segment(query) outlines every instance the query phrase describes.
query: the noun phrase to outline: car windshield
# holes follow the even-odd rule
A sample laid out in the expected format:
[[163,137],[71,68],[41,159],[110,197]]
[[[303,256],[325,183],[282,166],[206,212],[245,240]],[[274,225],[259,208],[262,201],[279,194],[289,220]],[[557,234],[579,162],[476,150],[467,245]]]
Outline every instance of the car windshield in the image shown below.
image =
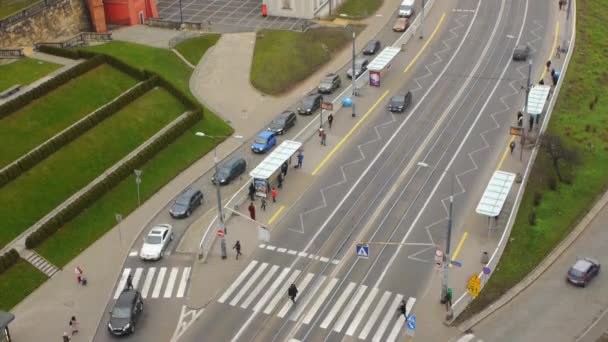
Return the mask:
[[574,268],[572,268],[569,270],[569,274],[574,277],[577,278],[582,278],[584,275],[584,273]]
[[150,235],[146,237],[146,244],[160,244],[162,240],[160,236],[156,235]]
[[305,107],[312,107],[315,101],[315,98],[307,98],[303,100],[303,103]]
[[332,83],[332,79],[325,79],[323,80],[322,80],[321,84],[324,85],[331,85]]
[[182,196],[183,197],[178,197],[176,200],[176,204],[180,205],[184,205],[184,206],[189,204],[189,198]]
[[394,96],[391,100],[391,102],[396,103],[404,103],[405,101],[405,96]]
[[256,137],[255,142],[255,143],[260,144],[266,144],[267,140],[267,138],[260,137]]
[[285,123],[286,119],[287,118],[282,117],[280,118],[276,118],[278,119],[273,120],[273,124],[279,125],[283,125]]
[[220,169],[217,174],[216,177],[216,178],[223,179],[227,178],[229,174],[229,170],[227,169]]
[[111,317],[114,318],[124,319],[130,317],[130,309],[126,307],[114,307],[113,311],[112,309]]
[[373,50],[375,48],[375,44],[374,42],[370,42],[369,44],[368,42],[367,49],[369,50]]

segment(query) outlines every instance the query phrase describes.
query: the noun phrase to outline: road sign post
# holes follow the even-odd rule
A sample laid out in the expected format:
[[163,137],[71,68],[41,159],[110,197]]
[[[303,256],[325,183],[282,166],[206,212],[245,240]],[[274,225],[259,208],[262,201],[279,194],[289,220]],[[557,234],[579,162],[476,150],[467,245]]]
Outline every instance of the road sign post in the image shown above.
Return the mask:
[[444,257],[443,252],[439,249],[437,249],[435,253],[434,262],[435,260],[435,267],[437,270],[441,270],[443,267],[443,261]]
[[365,244],[357,244],[356,247],[356,253],[357,257],[367,259],[369,256],[369,246]]
[[406,335],[412,337],[416,336],[415,335],[416,321],[416,316],[412,314],[410,314],[407,316],[406,325]]

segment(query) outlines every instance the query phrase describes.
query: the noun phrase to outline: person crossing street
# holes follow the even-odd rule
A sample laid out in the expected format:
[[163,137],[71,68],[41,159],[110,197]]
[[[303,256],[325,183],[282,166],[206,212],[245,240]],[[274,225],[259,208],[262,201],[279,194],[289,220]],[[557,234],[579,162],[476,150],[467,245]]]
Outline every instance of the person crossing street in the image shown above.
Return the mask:
[[330,129],[331,129],[333,121],[334,118],[332,113],[330,111],[330,113],[327,118],[328,124]]
[[289,288],[288,291],[288,297],[293,301],[291,302],[296,303],[296,301],[295,299],[298,293],[298,290],[295,284],[292,283]]
[[238,260],[239,256],[241,256],[242,255],[241,250],[241,245],[239,240],[237,240],[233,247],[234,250],[235,248],[236,254],[236,260]]

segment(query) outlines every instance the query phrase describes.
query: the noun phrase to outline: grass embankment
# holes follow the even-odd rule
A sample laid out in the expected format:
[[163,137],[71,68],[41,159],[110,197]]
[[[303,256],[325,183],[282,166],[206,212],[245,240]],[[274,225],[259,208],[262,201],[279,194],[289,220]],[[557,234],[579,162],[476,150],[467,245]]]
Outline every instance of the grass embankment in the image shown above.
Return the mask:
[[12,15],[21,10],[34,4],[40,0],[0,0],[0,19],[2,19]]
[[350,17],[367,17],[373,15],[381,6],[384,0],[348,0],[341,6],[340,6],[336,12],[339,15],[346,15]]
[[215,44],[221,36],[220,34],[207,34],[202,36],[185,40],[176,45],[175,48],[178,52],[192,64],[197,65],[207,50]]
[[80,119],[116,97],[138,82],[125,74],[107,65],[102,65],[61,86],[40,99],[34,101],[20,110],[0,120],[0,134],[3,142],[0,146],[0,167],[6,166],[23,155]]
[[[57,266],[63,266],[94,242],[115,225],[115,214],[119,213],[126,216],[137,208],[137,196],[134,186],[134,178],[128,178],[111,190],[93,205],[63,227],[40,246],[37,251]],[[211,135],[224,136],[232,134],[232,130],[226,123],[211,112],[205,109],[204,118],[183,135],[156,155],[141,168],[143,172],[141,188],[142,202],[151,196],[191,164],[213,149],[213,142],[209,139],[204,139],[194,136],[195,131],[203,131]],[[110,54],[130,64],[158,73],[191,96],[188,85],[192,70],[183,63],[175,54],[168,50],[121,42],[112,42],[94,47],[87,47],[87,49]]]
[[[601,0],[578,0],[577,5],[577,33],[576,46],[547,131],[549,135],[558,136],[569,154],[577,157],[563,160],[559,164],[564,181],[559,181],[550,156],[545,149],[541,150],[535,163],[512,231],[510,240],[494,273],[480,295],[459,318],[459,322],[482,310],[529,274],[574,227],[593,205],[595,200],[608,188],[608,98],[607,94],[608,80],[608,61],[605,57],[608,46],[608,27],[605,23],[608,19],[608,2]],[[532,225],[529,218],[533,213],[536,217],[536,224]]]
[[8,270],[0,274],[0,310],[8,311],[12,308],[47,280],[47,277],[26,261],[20,259],[19,261]]
[[30,170],[2,188],[0,192],[0,215],[3,219],[4,228],[0,234],[0,246],[4,246],[15,237],[73,194],[93,180],[186,110],[178,100],[159,87],[145,94],[44,160]]
[[0,65],[0,75],[3,75],[0,79],[0,92],[6,90],[11,87],[18,84],[22,86],[25,86],[43,77],[60,68],[62,66],[57,64],[30,58],[22,58],[22,59],[9,63]]
[[348,45],[351,40],[351,35],[348,31],[341,28],[315,28],[302,33],[290,31],[270,30],[261,30],[257,34],[250,77],[252,85],[259,90],[268,94],[276,95],[287,91],[312,74],[320,67],[327,62],[339,51]]

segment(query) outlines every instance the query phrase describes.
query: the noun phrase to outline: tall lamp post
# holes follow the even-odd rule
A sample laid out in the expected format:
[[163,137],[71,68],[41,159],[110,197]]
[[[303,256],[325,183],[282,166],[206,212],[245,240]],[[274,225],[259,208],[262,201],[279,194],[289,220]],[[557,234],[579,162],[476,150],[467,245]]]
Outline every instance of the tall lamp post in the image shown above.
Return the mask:
[[180,29],[183,24],[183,20],[182,5],[182,0],[179,0],[179,4],[180,18]]
[[355,44],[356,34],[354,30],[354,27],[350,27],[352,28],[352,117],[356,116],[355,102],[356,90],[356,79],[357,77],[355,67]]
[[136,177],[137,193],[138,206],[142,205],[141,204],[140,197],[140,185],[142,181],[141,176],[143,171],[136,169],[134,171]]
[[421,18],[420,29],[420,34],[419,39],[423,39],[424,33],[423,35],[424,18],[425,0],[422,0]]

